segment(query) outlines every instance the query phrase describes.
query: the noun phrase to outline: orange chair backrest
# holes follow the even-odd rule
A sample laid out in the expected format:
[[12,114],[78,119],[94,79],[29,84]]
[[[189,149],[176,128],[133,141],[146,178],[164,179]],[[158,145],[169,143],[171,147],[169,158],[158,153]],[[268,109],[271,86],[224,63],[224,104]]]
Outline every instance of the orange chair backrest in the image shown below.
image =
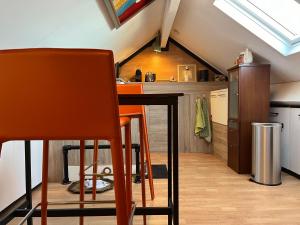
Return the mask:
[[[117,90],[118,94],[142,94],[144,93],[143,89],[143,85],[134,83],[135,84],[118,84],[117,86]],[[120,115],[129,115],[143,114],[144,110],[144,106],[138,105],[120,105],[119,108]]]
[[0,114],[0,141],[15,140],[57,140],[104,139],[109,140],[120,136],[119,112],[114,71],[113,52],[106,50],[71,49],[24,49],[22,50],[4,50],[0,51],[0,100],[1,107]]

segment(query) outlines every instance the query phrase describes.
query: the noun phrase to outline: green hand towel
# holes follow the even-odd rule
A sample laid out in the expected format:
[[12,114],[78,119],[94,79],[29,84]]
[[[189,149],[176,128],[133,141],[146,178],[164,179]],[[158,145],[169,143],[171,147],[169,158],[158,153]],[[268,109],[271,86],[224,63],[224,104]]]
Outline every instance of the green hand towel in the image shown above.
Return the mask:
[[203,112],[201,104],[201,99],[197,99],[196,102],[196,110],[195,127],[195,135],[198,136],[200,135],[200,131],[205,127],[205,122],[203,114]]
[[206,99],[206,98],[201,99],[203,100],[197,99],[196,104],[196,112],[195,135],[205,139],[206,141],[210,143],[211,141],[211,129],[209,116],[208,103]]

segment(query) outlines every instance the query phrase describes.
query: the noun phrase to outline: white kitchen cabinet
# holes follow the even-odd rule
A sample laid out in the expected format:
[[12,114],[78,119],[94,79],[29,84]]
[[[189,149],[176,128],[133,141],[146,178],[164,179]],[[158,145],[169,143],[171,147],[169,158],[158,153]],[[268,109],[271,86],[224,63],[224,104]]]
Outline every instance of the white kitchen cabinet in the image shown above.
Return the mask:
[[289,141],[290,133],[290,108],[278,107],[273,107],[275,108],[271,108],[270,115],[270,122],[275,122],[282,123],[283,125],[281,132],[280,148],[281,150],[281,166],[287,169],[289,169],[290,153],[290,139]]
[[300,108],[290,108],[290,162],[289,160],[290,164],[289,169],[294,172],[298,174],[300,174],[300,140],[299,136],[300,132]]
[[299,136],[300,132],[300,108],[280,107],[272,107],[270,111],[270,122],[278,122],[283,124],[283,128],[281,134],[281,166],[291,171],[300,175],[300,140]]
[[228,89],[220,89],[222,90],[211,91],[210,96],[211,106],[211,110],[212,120],[213,122],[225,125],[227,125],[228,117]]

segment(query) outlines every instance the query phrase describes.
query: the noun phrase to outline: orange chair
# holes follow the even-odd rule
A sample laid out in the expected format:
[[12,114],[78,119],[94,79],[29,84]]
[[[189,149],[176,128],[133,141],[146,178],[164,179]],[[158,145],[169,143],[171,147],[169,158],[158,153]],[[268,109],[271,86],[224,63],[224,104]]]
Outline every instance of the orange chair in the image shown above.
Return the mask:
[[[144,164],[144,153],[146,153],[146,162],[148,173],[148,177],[150,189],[151,199],[154,200],[155,196],[154,190],[153,179],[152,168],[151,163],[150,150],[149,146],[147,126],[146,121],[146,116],[145,109],[143,105],[134,105],[128,106],[124,105],[120,105],[119,108],[120,116],[123,117],[138,118],[139,120],[140,145],[141,147],[141,175],[142,181],[145,179]],[[142,94],[144,93],[142,84],[120,84],[118,85],[117,86],[117,90],[118,94]],[[142,182],[142,183],[142,186],[146,184]]]
[[[141,170],[142,203],[143,207],[146,207],[145,186],[144,156],[144,152],[146,152],[146,160],[151,197],[152,201],[155,198],[151,162],[149,147],[148,136],[146,121],[146,116],[144,106],[138,105],[137,106],[133,105],[131,106],[121,105],[119,107],[120,117],[123,118],[123,117],[138,118],[139,120],[140,145],[141,149],[140,153],[141,159]],[[143,88],[142,84],[131,84],[121,85],[120,83],[117,87],[118,94],[143,94]],[[98,154],[98,141],[95,141],[94,147],[93,168],[93,182],[92,197],[95,201],[96,197],[96,181]],[[128,169],[126,172],[126,182],[128,186],[131,181],[132,173],[131,168],[128,167]],[[131,158],[132,157],[131,148],[126,150],[126,161],[131,164],[132,163]],[[130,185],[127,192],[128,199],[132,199],[132,190]],[[146,218],[144,215],[144,224],[146,224]],[[125,133],[125,139],[127,139]],[[130,161],[127,160],[130,159]]]
[[[114,73],[113,55],[111,51],[101,50],[67,49],[28,49],[26,50],[0,50],[0,96],[1,108],[6,110],[0,110],[0,143],[11,140],[43,140],[43,161],[42,184],[41,213],[41,225],[47,225],[47,195],[49,140],[80,140],[81,169],[80,167],[81,186],[80,202],[75,203],[83,207],[84,194],[83,190],[84,140],[110,140],[114,178],[117,225],[127,225],[130,217],[127,201],[124,171],[124,165],[121,140],[121,126],[126,125],[126,130],[130,132],[130,118],[119,118],[119,112],[117,94]],[[128,147],[130,142],[129,136],[127,140]]]

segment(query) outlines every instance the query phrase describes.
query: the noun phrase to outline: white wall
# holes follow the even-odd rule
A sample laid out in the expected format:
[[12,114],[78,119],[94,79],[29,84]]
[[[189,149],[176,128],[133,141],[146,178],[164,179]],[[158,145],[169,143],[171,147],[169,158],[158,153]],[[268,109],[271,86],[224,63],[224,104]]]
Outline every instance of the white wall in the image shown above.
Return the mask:
[[25,174],[24,170],[25,166],[24,159],[24,142],[8,142],[3,144],[0,161],[0,184],[1,188],[0,197],[0,211],[2,210],[10,204],[15,200],[20,197],[25,193]]
[[300,102],[300,82],[291,82],[287,83],[275,84],[271,85],[271,100],[274,101],[296,101]]
[[118,29],[114,29],[104,4],[102,0],[53,0],[49,1],[45,0],[0,0],[0,49],[23,48],[48,47],[77,48],[91,48],[110,49],[114,51],[116,62],[126,58],[152,39],[160,28],[165,4],[165,0],[157,0],[155,1]]
[[[24,141],[11,141],[3,144],[3,147],[1,152],[0,163],[0,212],[16,200],[25,194],[25,158]],[[31,145],[32,175],[32,187],[34,187],[40,183],[41,183],[42,151],[42,141],[33,141]]]

